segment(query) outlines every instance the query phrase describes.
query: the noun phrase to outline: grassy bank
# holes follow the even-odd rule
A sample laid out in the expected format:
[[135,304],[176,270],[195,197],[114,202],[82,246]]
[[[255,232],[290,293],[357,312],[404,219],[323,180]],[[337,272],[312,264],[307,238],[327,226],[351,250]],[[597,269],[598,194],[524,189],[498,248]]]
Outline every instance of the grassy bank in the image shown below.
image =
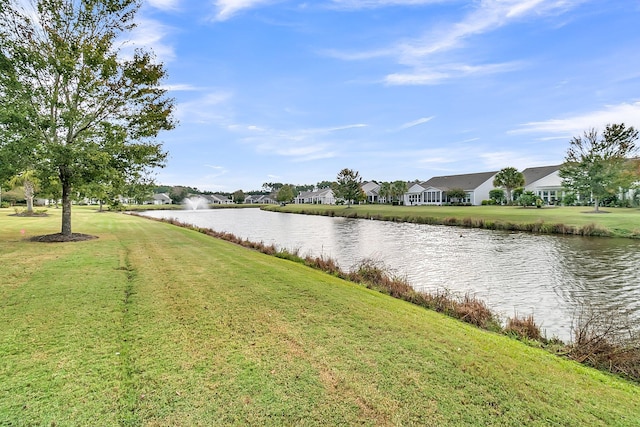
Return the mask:
[[620,208],[603,208],[604,213],[594,214],[591,207],[546,207],[541,209],[509,206],[406,206],[372,205],[341,206],[329,205],[300,205],[291,204],[284,206],[270,205],[264,209],[282,212],[335,216],[444,225],[453,225],[478,228],[535,232],[549,234],[569,234],[595,236],[607,236],[640,238],[640,209]]
[[0,425],[292,425],[362,424],[377,425],[637,425],[640,421],[640,390],[638,386],[538,350],[294,263],[250,251],[196,232],[132,216],[75,209],[74,231],[98,235],[98,240],[68,244],[29,243],[23,237],[59,231],[59,212],[50,209],[50,218],[14,218],[9,210],[0,210],[0,262],[2,266],[0,296]]

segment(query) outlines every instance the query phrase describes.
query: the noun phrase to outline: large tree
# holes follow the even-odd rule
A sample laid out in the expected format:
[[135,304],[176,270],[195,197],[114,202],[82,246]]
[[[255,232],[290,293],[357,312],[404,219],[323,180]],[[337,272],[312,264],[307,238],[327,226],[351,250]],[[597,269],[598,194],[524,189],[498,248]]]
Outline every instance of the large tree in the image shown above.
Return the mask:
[[496,187],[504,188],[506,193],[506,199],[508,204],[511,204],[513,202],[512,193],[513,189],[524,186],[525,182],[524,175],[515,168],[513,167],[506,167],[499,171],[495,176],[492,184]]
[[592,197],[595,212],[599,210],[599,204],[602,199],[619,191],[621,183],[625,181],[624,174],[629,172],[634,163],[629,161],[628,157],[633,155],[636,151],[635,143],[638,138],[638,131],[622,124],[608,124],[601,136],[596,129],[586,130],[582,136],[572,138],[564,162],[559,172],[564,187],[577,193],[582,197]]
[[366,198],[361,187],[362,179],[357,171],[346,168],[338,173],[333,189],[336,197],[344,199],[348,205],[352,203],[356,203]]
[[280,202],[291,202],[297,195],[297,191],[295,186],[290,184],[282,184],[277,192],[276,200]]
[[[21,152],[21,164],[12,164],[11,169],[34,168],[44,181],[53,175],[60,181],[63,211],[61,232],[63,236],[71,236],[71,199],[74,189],[88,183],[115,178],[119,182],[129,182],[144,178],[152,168],[165,165],[166,153],[155,139],[160,131],[172,129],[174,125],[172,118],[173,103],[161,85],[166,73],[161,64],[156,63],[151,52],[139,50],[128,56],[122,54],[121,47],[129,31],[135,26],[134,17],[140,5],[140,0],[34,0],[29,3],[18,0],[0,0],[0,152],[11,153]],[[10,157],[16,162],[15,155],[0,155],[0,159]]]

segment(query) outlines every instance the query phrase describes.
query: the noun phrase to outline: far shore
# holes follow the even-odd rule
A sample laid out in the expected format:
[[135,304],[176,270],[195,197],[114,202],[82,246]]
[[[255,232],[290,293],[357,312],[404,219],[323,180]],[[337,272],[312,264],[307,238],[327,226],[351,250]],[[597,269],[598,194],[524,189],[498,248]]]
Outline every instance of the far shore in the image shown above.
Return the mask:
[[406,222],[501,230],[532,232],[542,234],[553,234],[610,237],[640,238],[640,208],[605,208],[601,214],[594,214],[593,208],[588,206],[568,207],[547,206],[542,208],[511,206],[397,206],[372,204],[360,205],[329,205],[289,204],[285,206],[275,205],[267,205],[262,208],[271,211],[315,215],[335,216],[399,222]]

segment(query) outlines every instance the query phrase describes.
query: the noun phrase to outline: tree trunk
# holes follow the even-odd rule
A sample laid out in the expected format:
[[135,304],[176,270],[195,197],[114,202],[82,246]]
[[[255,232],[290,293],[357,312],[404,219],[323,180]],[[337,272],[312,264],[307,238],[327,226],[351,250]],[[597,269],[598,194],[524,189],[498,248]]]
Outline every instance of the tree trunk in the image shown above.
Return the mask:
[[66,180],[62,178],[62,225],[61,234],[64,236],[71,236],[72,232],[71,229],[71,193],[70,195],[72,189],[70,183]]
[[25,180],[24,184],[23,188],[24,186],[25,197],[27,205],[27,213],[29,214],[33,214],[33,206],[34,192],[34,188],[33,184],[29,181]]
[[595,198],[594,205],[594,210],[595,212],[599,212],[599,202],[598,198]]

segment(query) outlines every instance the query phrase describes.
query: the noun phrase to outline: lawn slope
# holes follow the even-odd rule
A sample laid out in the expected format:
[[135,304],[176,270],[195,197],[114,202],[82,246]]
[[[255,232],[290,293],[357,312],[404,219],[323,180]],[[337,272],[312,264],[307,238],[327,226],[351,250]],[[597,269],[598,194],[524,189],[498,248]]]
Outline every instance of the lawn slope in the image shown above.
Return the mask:
[[98,235],[98,240],[63,244],[33,243],[23,237],[57,232],[60,219],[56,210],[49,218],[15,218],[0,209],[0,325],[0,425],[412,425],[640,425],[640,390],[638,386],[538,350],[293,263],[247,250],[185,229],[132,216],[75,209],[74,231]]

